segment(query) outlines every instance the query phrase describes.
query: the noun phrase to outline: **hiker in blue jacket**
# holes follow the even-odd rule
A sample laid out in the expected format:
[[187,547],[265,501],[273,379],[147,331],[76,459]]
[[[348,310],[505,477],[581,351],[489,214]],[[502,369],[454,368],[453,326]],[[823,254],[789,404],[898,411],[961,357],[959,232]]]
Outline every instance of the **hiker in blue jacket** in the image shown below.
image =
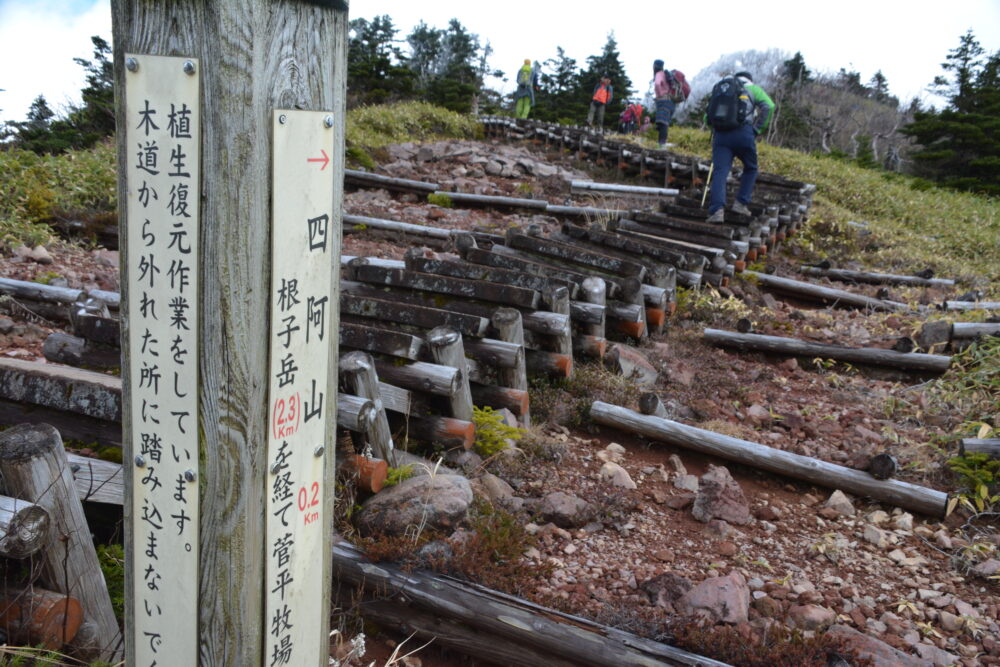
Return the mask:
[[[726,183],[734,157],[739,158],[743,165],[743,169],[736,198],[731,210],[737,214],[752,215],[747,206],[751,200],[758,170],[756,138],[767,129],[776,105],[762,88],[754,84],[751,74],[745,70],[734,74],[732,78],[742,85],[743,91],[740,95],[741,121],[734,127],[715,125],[712,118],[713,102],[710,98],[706,120],[713,128],[712,151],[713,172],[710,187],[709,223],[724,223],[726,199]],[[713,90],[713,99],[721,84],[727,83],[724,78]]]

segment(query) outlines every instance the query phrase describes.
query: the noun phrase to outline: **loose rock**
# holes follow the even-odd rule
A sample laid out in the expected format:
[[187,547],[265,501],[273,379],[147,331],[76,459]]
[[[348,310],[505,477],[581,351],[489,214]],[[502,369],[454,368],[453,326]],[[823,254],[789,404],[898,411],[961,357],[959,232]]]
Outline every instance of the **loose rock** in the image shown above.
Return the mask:
[[692,514],[698,520],[706,523],[715,517],[735,524],[741,525],[749,523],[752,519],[747,501],[740,486],[732,477],[727,468],[723,466],[710,466],[710,470],[702,477],[699,492],[695,498]]

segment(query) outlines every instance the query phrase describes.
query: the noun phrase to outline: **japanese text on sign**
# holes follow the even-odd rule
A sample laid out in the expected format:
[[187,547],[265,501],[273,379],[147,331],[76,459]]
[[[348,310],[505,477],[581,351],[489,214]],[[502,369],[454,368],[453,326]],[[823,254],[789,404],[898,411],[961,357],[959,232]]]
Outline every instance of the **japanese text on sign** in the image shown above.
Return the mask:
[[326,664],[325,645],[321,640],[320,621],[325,613],[323,589],[324,545],[325,458],[332,455],[326,440],[337,396],[329,390],[331,350],[336,351],[335,329],[332,341],[330,319],[336,304],[332,288],[334,253],[340,244],[333,239],[333,178],[325,168],[333,151],[333,135],[324,113],[304,111],[275,111],[273,173],[271,331],[270,342],[268,481],[267,505],[266,628],[266,666]]
[[199,123],[200,95],[196,60],[183,58],[127,55],[126,92],[126,142],[129,149],[127,169],[129,372],[131,430],[129,436],[135,469],[132,486],[134,610],[134,643],[136,665],[197,664],[198,643],[197,620],[198,561],[198,355]]

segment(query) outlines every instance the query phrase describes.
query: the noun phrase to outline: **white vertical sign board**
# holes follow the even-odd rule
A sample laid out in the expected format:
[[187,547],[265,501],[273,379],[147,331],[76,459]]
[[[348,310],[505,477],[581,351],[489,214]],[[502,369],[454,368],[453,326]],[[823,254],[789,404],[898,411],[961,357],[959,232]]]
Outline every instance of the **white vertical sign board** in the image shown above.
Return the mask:
[[272,274],[270,333],[268,467],[266,550],[265,665],[326,665],[328,640],[322,633],[322,619],[331,612],[324,604],[324,565],[330,558],[328,545],[323,545],[324,525],[330,520],[325,511],[325,458],[334,454],[327,440],[327,423],[335,419],[336,395],[330,392],[328,367],[339,333],[331,330],[331,311],[337,307],[331,287],[333,264],[339,243],[334,226],[334,188],[330,156],[334,153],[332,115],[327,112],[276,110],[273,122]]
[[134,582],[133,637],[136,665],[198,664],[198,552],[199,491],[197,482],[198,460],[198,318],[200,94],[197,59],[126,54],[126,141],[130,158],[125,166],[127,185],[128,254],[129,384],[131,395],[131,464],[135,465],[131,494],[133,551],[130,555]]

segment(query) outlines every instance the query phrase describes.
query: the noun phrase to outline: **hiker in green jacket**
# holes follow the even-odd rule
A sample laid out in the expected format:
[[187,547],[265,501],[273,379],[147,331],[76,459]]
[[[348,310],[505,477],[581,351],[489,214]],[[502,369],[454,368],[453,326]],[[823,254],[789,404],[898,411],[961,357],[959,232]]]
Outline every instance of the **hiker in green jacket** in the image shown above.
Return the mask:
[[517,80],[518,87],[514,94],[515,102],[515,116],[518,118],[527,118],[531,109],[535,103],[534,93],[537,87],[538,70],[537,63],[533,67],[530,59],[525,59],[522,68],[518,71]]
[[743,167],[735,202],[731,210],[735,213],[747,216],[752,215],[747,205],[751,200],[758,171],[756,141],[758,136],[765,132],[774,113],[775,104],[764,90],[754,83],[750,72],[741,71],[718,82],[713,89],[705,117],[706,122],[713,127],[712,144],[713,173],[710,188],[709,223],[723,223],[725,218],[726,184],[734,157],[741,160]]

